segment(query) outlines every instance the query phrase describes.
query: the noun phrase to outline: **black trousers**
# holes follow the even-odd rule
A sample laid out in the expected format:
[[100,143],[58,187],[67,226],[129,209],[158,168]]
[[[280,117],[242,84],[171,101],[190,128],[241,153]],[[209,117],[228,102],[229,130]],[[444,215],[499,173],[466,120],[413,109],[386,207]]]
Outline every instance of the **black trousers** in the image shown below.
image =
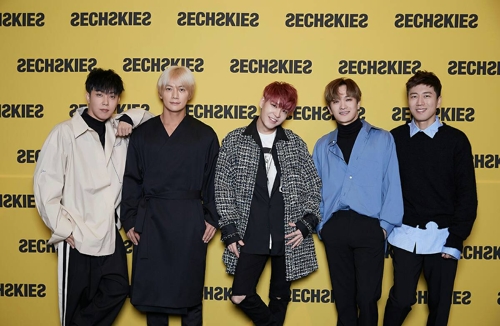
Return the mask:
[[91,256],[82,254],[65,243],[64,250],[70,250],[67,272],[68,281],[66,294],[65,315],[65,326],[76,325],[82,326],[87,325],[111,325],[114,321],[121,309],[129,292],[129,286],[126,253],[121,235],[117,232],[115,246],[115,251],[112,255],[104,256]]
[[378,321],[378,313],[377,302],[380,298],[384,264],[385,238],[381,227],[377,219],[361,215],[353,211],[337,211],[321,230],[321,234],[325,247],[335,303],[338,313],[338,326],[376,326]]
[[[202,311],[202,303],[193,307],[187,308],[187,313],[183,314],[181,318],[182,322],[181,321],[182,326],[200,326],[203,324]],[[169,314],[163,313],[159,313],[147,312],[147,326],[169,326]]]
[[402,325],[406,317],[410,311],[412,305],[416,303],[416,291],[420,275],[423,271],[428,289],[428,302],[429,314],[427,322],[427,326],[442,326],[447,325],[450,311],[455,277],[457,268],[457,260],[453,259],[446,259],[441,257],[441,253],[423,255],[410,252],[393,246],[394,284],[390,291],[385,310],[384,319],[384,326]]
[[[238,296],[245,295],[246,297],[241,303],[237,305],[256,325],[283,325],[285,318],[288,304],[290,301],[290,293],[291,281],[286,281],[286,269],[285,256],[275,256],[248,254],[242,252],[239,257],[237,266],[235,272],[232,288],[232,296]],[[266,305],[256,291],[257,284],[269,257],[271,258],[271,274],[269,296],[269,305]]]

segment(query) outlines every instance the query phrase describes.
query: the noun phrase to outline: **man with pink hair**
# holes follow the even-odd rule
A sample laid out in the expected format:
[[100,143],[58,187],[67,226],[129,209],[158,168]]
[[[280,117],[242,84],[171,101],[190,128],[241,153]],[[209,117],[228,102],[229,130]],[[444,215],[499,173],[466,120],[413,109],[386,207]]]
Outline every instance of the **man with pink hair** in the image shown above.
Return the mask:
[[[257,325],[283,325],[290,296],[290,287],[292,281],[303,277],[318,269],[312,234],[320,218],[319,208],[321,183],[306,145],[302,139],[291,131],[280,126],[295,108],[297,101],[297,92],[292,85],[281,82],[273,82],[266,87],[260,101],[261,113],[247,127],[239,128],[229,133],[223,141],[216,166],[215,183],[215,198],[217,210],[220,216],[219,224],[222,232],[222,239],[226,247],[223,258],[228,273],[234,274],[231,300]],[[265,304],[256,292],[257,283],[268,259],[271,258],[272,271],[269,295],[269,305]]]

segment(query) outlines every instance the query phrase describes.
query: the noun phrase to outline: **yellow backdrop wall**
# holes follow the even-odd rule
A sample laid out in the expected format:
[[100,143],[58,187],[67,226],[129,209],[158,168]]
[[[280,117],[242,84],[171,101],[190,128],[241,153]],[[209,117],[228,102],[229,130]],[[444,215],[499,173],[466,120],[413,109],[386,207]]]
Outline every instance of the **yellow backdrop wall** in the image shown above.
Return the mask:
[[[311,1],[154,1],[69,1],[1,0],[0,5],[0,134],[1,138],[0,187],[1,258],[0,279],[0,325],[53,325],[58,324],[56,269],[56,255],[52,246],[47,245],[49,233],[34,208],[32,177],[39,149],[52,126],[70,117],[75,108],[85,103],[84,81],[87,74],[94,67],[112,68],[123,77],[126,89],[118,111],[139,107],[160,114],[161,104],[157,97],[155,84],[161,71],[171,65],[185,65],[194,71],[198,88],[187,112],[211,125],[221,139],[232,129],[246,125],[258,112],[258,103],[264,86],[276,79],[292,83],[299,91],[298,109],[285,125],[302,136],[311,150],[317,138],[335,128],[322,97],[324,86],[332,79],[343,76],[355,79],[363,91],[361,116],[375,125],[388,129],[396,127],[409,117],[404,86],[407,79],[418,69],[434,71],[443,83],[443,100],[439,115],[443,121],[466,132],[473,146],[479,197],[479,213],[474,229],[465,246],[456,281],[450,325],[500,325],[499,237],[500,147],[498,128],[500,109],[495,98],[500,88],[500,3],[496,0],[459,1],[450,0],[409,2],[390,0],[360,1],[315,0]],[[323,245],[317,240],[320,270],[293,285],[292,300],[287,317],[287,325],[332,325],[336,320]],[[204,307],[205,325],[251,325],[228,300],[232,278],[225,275],[221,257],[223,245],[215,239],[209,246]],[[407,325],[423,325],[427,314],[425,282],[420,283],[417,294],[418,302],[407,320]],[[145,325],[145,318],[127,302],[115,325]],[[391,259],[387,259],[379,310],[382,314],[392,279]],[[266,270],[259,291],[266,294],[269,274]],[[131,243],[126,242],[130,260]],[[181,325],[178,318],[171,324]]]

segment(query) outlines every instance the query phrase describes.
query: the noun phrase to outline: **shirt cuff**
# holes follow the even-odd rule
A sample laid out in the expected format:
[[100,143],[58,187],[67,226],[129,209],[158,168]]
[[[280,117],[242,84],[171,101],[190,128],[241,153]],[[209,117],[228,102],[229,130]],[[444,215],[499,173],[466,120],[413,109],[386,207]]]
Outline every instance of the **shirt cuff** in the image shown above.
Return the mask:
[[298,221],[294,224],[296,224],[296,228],[301,231],[303,238],[306,238],[309,234],[310,232],[306,225],[301,221]]
[[230,223],[221,227],[221,241],[223,241],[226,246],[227,246],[232,243],[239,241],[237,240],[242,240],[234,223]]
[[460,251],[463,249],[463,241],[461,238],[454,234],[450,232],[446,240],[445,247],[454,248]]
[[381,228],[382,228],[386,231],[387,235],[386,234],[386,239],[388,238],[392,231],[394,227],[395,226],[383,220],[381,220],[379,221]]
[[442,252],[443,253],[451,255],[454,259],[459,260],[461,256],[461,252],[457,249],[449,247],[443,247]]
[[238,234],[235,234],[230,237],[223,240],[224,243],[226,247],[233,243],[237,242],[242,239],[241,238]]
[[117,120],[125,122],[131,125],[132,126],[134,126],[132,119],[126,114],[124,114]]

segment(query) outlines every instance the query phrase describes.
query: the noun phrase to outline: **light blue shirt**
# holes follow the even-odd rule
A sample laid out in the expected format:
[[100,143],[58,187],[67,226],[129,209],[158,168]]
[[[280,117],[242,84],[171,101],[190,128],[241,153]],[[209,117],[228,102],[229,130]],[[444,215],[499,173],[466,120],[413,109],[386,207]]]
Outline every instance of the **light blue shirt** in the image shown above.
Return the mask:
[[355,141],[348,164],[344,160],[342,152],[337,143],[338,130],[334,130],[318,140],[313,151],[313,159],[322,182],[320,210],[323,218],[317,227],[319,237],[322,228],[336,211],[350,209],[360,214],[379,219],[381,227],[385,229],[389,236],[394,226],[401,226],[403,214],[403,203],[397,157],[393,137],[389,132],[372,126],[362,119],[362,127]]
[[[460,259],[461,252],[457,249],[444,246],[449,235],[448,228],[438,229],[438,225],[432,221],[426,224],[425,229],[421,229],[417,226],[415,228],[404,224],[399,227],[394,228],[393,232],[389,235],[388,240],[389,243],[397,247],[405,250],[411,252],[415,250],[416,254],[428,254],[445,253],[450,255],[457,260]],[[419,129],[413,120],[409,123],[410,137],[412,137],[419,132],[423,132],[432,139],[443,124],[440,122],[439,117],[436,116],[435,122],[430,126],[423,130]]]

